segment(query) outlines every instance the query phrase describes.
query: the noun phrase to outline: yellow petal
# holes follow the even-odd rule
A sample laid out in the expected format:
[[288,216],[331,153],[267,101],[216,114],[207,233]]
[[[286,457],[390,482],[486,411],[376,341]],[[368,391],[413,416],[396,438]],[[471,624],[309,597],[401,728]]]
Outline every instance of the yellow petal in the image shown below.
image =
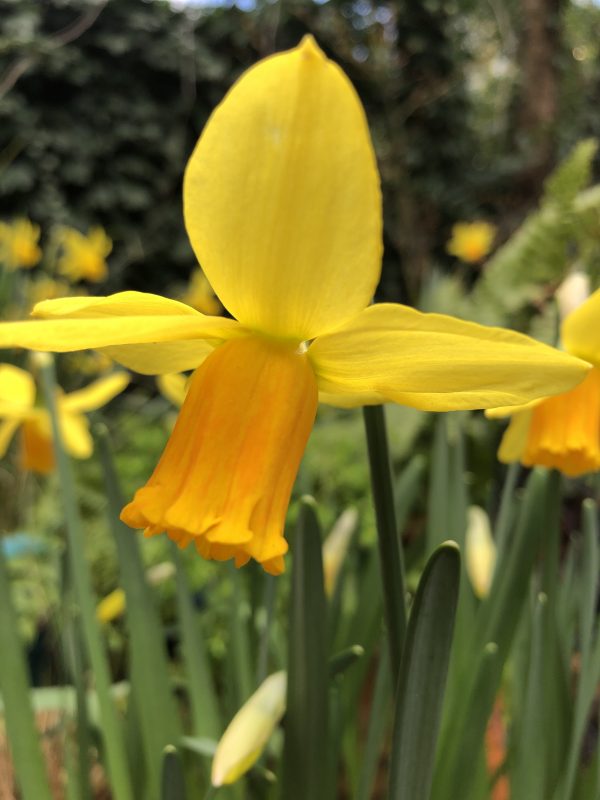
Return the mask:
[[424,314],[408,307],[392,304],[373,305],[335,332],[318,338],[307,351],[318,376],[319,389],[330,398],[338,394],[343,405],[345,395],[359,402],[362,395],[368,403],[376,394],[387,400],[431,411],[485,408],[525,403],[539,397],[566,391],[582,380],[589,369],[589,365],[523,335],[502,329],[483,326],[438,314]]
[[561,330],[562,343],[567,350],[575,355],[588,361],[600,367],[600,289],[598,289],[581,305],[564,320]]
[[511,406],[496,407],[485,410],[485,416],[489,419],[500,419],[526,411],[531,410],[536,407],[539,403],[543,402],[544,398],[538,398],[527,403]]
[[516,462],[521,460],[527,444],[531,420],[531,411],[526,410],[515,413],[503,435],[498,452],[498,459],[503,463],[507,464]]
[[120,364],[133,371],[147,375],[163,375],[169,373],[189,371],[196,368],[212,351],[216,342],[199,339],[194,340],[132,345],[125,345],[101,348],[102,352]]
[[279,337],[305,340],[332,329],[369,303],[379,278],[381,254],[381,200],[376,164],[364,112],[354,89],[340,68],[326,58],[311,37],[305,37],[298,48],[264,59],[241,77],[209,120],[187,166],[184,183],[184,217],[191,243],[206,275],[222,303],[244,325]]
[[21,421],[17,419],[8,419],[0,422],[0,458],[4,457],[14,435],[18,429]]
[[187,376],[177,373],[172,373],[159,376],[157,382],[160,392],[174,405],[178,407],[182,407],[187,391],[188,380]]
[[99,348],[117,345],[146,344],[184,340],[209,339],[221,340],[238,335],[242,329],[234,320],[205,316],[181,303],[156,296],[133,292],[125,292],[104,298],[63,298],[41,302],[34,309],[34,316],[42,318],[31,321],[5,323],[0,325],[0,348],[19,347],[44,351],[67,352],[90,348]]
[[61,410],[76,413],[87,412],[101,408],[117,395],[123,391],[130,381],[130,376],[121,370],[99,379],[82,389],[63,396],[59,401]]
[[17,407],[29,408],[34,404],[35,398],[35,384],[31,374],[15,366],[8,364],[2,364],[0,367],[0,405],[8,404]]
[[75,458],[84,459],[88,458],[92,455],[93,449],[93,441],[89,429],[89,423],[86,417],[80,414],[64,413],[60,413],[60,426],[63,446],[68,453]]
[[230,722],[219,742],[212,762],[211,779],[213,786],[221,786],[235,782],[255,763],[284,713],[286,701],[287,675],[283,670],[269,676],[246,702]]

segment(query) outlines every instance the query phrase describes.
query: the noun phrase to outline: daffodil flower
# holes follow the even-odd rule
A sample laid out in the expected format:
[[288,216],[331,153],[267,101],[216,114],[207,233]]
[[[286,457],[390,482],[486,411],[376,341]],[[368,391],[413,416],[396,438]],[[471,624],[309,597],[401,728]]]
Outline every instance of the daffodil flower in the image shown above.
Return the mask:
[[[45,408],[36,405],[36,388],[34,379],[28,372],[10,364],[2,364],[0,368],[0,458],[5,454],[16,431],[21,428],[21,462],[24,469],[40,473],[49,473],[54,467],[54,460],[50,414]],[[76,458],[86,459],[92,454],[93,444],[87,419],[83,413],[102,407],[125,388],[129,381],[129,376],[121,370],[101,379],[80,390],[67,394],[58,394],[57,405],[64,446],[69,453]]]
[[64,298],[38,304],[33,313],[37,320],[0,325],[0,345],[59,351],[100,347],[118,362],[148,375],[194,370],[176,425],[153,475],[122,512],[122,520],[150,536],[164,531],[182,547],[193,541],[201,556],[221,560],[234,558],[238,567],[253,558],[274,575],[283,572],[287,544],[282,533],[292,488],[319,402],[348,407],[392,401],[436,412],[526,403],[544,394],[566,391],[583,379],[588,365],[522,335],[393,304],[369,305],[381,273],[382,215],[379,179],[365,115],[355,91],[341,69],[326,58],[309,35],[296,49],[264,59],[241,77],[212,115],[188,163],[184,183],[184,217],[191,243],[207,277],[232,319],[206,316],[179,302],[133,291],[102,298]]
[[467,263],[477,263],[481,261],[487,256],[491,249],[493,241],[496,235],[496,226],[481,220],[469,223],[461,222],[453,225],[451,238],[446,246],[447,252]]
[[[486,413],[490,418],[511,416],[511,421],[503,437],[497,456],[504,464],[519,461],[526,466],[543,466],[557,469],[569,476],[574,477],[600,469],[600,290],[598,290],[566,316],[561,327],[561,339],[565,350],[587,361],[591,368],[583,382],[568,392],[532,402],[521,407],[491,409]],[[572,308],[571,298],[565,296],[561,304]],[[577,286],[577,297],[581,295],[581,287]]]
[[0,261],[7,269],[12,270],[20,268],[29,269],[35,266],[41,260],[42,252],[38,244],[40,236],[40,228],[27,219],[17,219],[12,224],[0,223]]
[[94,227],[85,235],[73,228],[63,228],[59,230],[57,237],[63,252],[57,261],[57,269],[59,273],[72,281],[85,280],[92,282],[100,282],[106,279],[108,275],[106,260],[112,249],[112,242],[101,227]]

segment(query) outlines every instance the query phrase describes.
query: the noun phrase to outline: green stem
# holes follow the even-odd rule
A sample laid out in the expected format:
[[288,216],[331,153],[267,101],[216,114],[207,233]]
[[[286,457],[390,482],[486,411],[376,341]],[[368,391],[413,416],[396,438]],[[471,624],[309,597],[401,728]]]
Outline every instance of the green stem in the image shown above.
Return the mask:
[[135,800],[127,761],[124,734],[110,693],[111,679],[95,609],[95,601],[84,549],[84,532],[77,501],[72,465],[64,449],[56,403],[56,385],[54,363],[50,356],[45,356],[41,365],[41,376],[46,405],[51,418],[54,448],[62,495],[65,517],[73,585],[81,616],[84,643],[94,675],[97,689],[107,762],[115,800]]
[[363,409],[367,441],[373,498],[375,509],[383,587],[385,613],[388,631],[389,647],[393,679],[395,685],[399,670],[406,627],[405,579],[401,541],[397,525],[389,450],[383,406],[368,406]]

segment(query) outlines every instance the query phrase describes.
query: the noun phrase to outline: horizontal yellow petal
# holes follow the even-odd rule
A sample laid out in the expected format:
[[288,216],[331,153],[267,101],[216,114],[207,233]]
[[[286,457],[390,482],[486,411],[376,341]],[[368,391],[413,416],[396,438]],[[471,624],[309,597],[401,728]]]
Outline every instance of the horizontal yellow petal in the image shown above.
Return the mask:
[[154,294],[132,291],[126,291],[103,297],[65,297],[42,301],[36,304],[31,315],[40,318],[86,318],[111,316],[129,316],[133,315],[148,316],[164,315],[171,316],[176,315],[199,316],[198,312],[186,304]]
[[541,403],[545,398],[539,398],[520,405],[506,406],[487,409],[485,412],[485,416],[489,419],[501,419],[525,411],[531,410]]
[[218,342],[199,339],[192,340],[131,345],[124,345],[101,348],[101,351],[121,365],[133,371],[147,375],[162,375],[170,373],[192,370],[199,366],[212,351]]
[[97,349],[109,346],[205,339],[224,340],[238,335],[243,329],[233,320],[204,315],[178,302],[142,293],[127,292],[104,298],[64,298],[40,303],[34,309],[34,316],[43,318],[30,321],[4,323],[0,325],[0,348],[19,347],[43,351],[66,352],[91,348]]
[[30,373],[15,366],[10,364],[0,364],[0,403],[7,403],[19,407],[29,408],[34,404],[36,391],[35,387],[35,383]]
[[102,407],[124,390],[130,381],[130,376],[126,373],[122,371],[110,374],[95,381],[82,389],[63,396],[59,401],[61,410],[73,413],[79,413],[92,411]]
[[562,345],[571,353],[600,367],[600,289],[598,289],[581,305],[564,320],[561,330]]
[[264,59],[241,77],[209,120],[187,166],[184,183],[184,217],[191,243],[206,275],[222,303],[243,325],[283,338],[305,340],[332,329],[370,302],[379,277],[382,245],[379,177],[364,112],[354,89],[339,67],[327,59],[310,36],[305,38],[298,48]]
[[505,406],[526,403],[538,397],[556,394],[570,389],[584,378],[590,366],[575,358],[515,332],[479,325],[438,314],[424,314],[408,307],[392,304],[379,304],[368,308],[335,332],[316,339],[307,352],[317,374],[320,391],[329,397],[351,398],[358,405],[363,397],[369,403],[376,394],[387,400],[431,411],[444,411]]

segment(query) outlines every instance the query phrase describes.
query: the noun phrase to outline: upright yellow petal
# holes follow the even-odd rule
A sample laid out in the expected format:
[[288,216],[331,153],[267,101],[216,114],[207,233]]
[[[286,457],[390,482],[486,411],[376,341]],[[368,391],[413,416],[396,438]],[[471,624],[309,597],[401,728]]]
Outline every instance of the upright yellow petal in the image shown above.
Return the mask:
[[584,302],[564,320],[561,330],[562,343],[567,350],[577,356],[587,360],[600,367],[600,289],[598,289]]
[[437,314],[424,314],[404,306],[388,304],[370,306],[334,333],[317,338],[307,352],[317,374],[320,391],[331,401],[340,398],[340,405],[349,405],[348,398],[356,404],[373,402],[377,398],[432,411],[445,411],[522,404],[539,397],[566,391],[582,380],[589,368],[588,364],[518,333],[480,325]]
[[181,303],[156,296],[137,292],[125,292],[103,298],[75,297],[44,301],[35,307],[33,313],[38,320],[0,324],[0,348],[19,347],[42,351],[69,352],[83,349],[145,344],[155,348],[156,343],[208,339],[218,341],[240,335],[243,329],[234,320],[205,316]]
[[121,370],[101,378],[82,389],[63,396],[59,401],[60,409],[65,412],[76,413],[87,412],[101,408],[126,388],[130,381],[130,376]]
[[369,303],[379,278],[381,253],[381,201],[376,163],[363,110],[353,87],[338,66],[327,59],[311,37],[306,37],[296,49],[264,59],[241,77],[209,120],[187,166],[184,183],[184,212],[186,227],[201,266],[223,304],[243,325],[283,338],[306,340],[331,329]]

